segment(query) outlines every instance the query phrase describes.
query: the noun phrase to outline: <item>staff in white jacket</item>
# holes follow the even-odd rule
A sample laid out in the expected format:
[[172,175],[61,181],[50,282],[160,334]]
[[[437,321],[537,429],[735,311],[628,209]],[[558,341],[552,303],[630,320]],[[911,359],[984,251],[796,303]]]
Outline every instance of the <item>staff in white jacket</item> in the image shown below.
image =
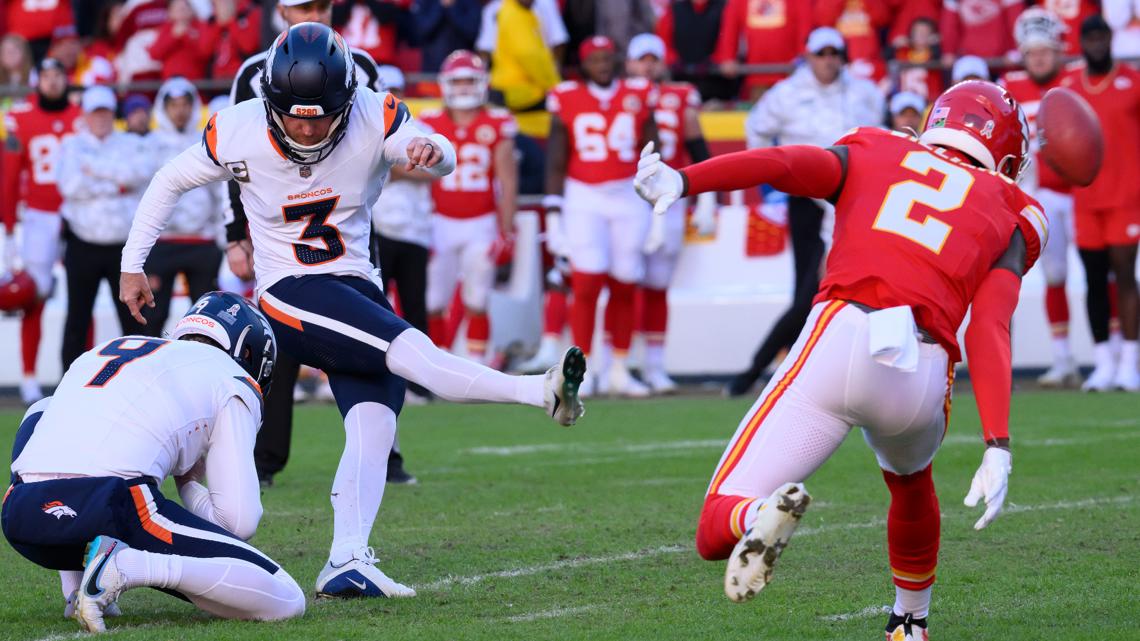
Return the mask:
[[[207,186],[194,189],[182,195],[175,208],[171,221],[157,241],[145,265],[155,297],[155,307],[147,311],[147,334],[160,336],[168,318],[173,289],[179,273],[185,277],[190,299],[196,300],[206,293],[218,289],[218,276],[223,255],[219,243],[222,227],[222,205],[214,188]],[[202,104],[195,87],[184,77],[172,77],[160,87],[153,110],[154,132],[147,138],[148,153],[157,168],[187,148],[200,143],[201,134],[198,122]]]
[[102,280],[108,280],[123,334],[140,334],[142,329],[118,298],[119,280],[118,276],[121,253],[130,230],[138,190],[144,188],[156,169],[143,150],[144,139],[136,135],[114,131],[115,94],[107,86],[94,86],[86,90],[82,99],[84,129],[63,141],[59,157],[57,184],[63,200],[61,214],[66,224],[64,257],[68,302],[61,353],[64,371],[85,351],[96,295]]
[[[819,27],[809,34],[805,54],[806,63],[786,79],[778,83],[755,104],[746,121],[746,135],[749,148],[764,147],[775,144],[829,146],[854,127],[883,125],[885,111],[884,98],[872,82],[854,76],[847,71],[845,42],[838,31],[829,27]],[[792,305],[778,320],[754,355],[751,366],[732,380],[726,391],[731,396],[747,394],[782,350],[790,348],[798,336],[810,312],[812,298],[818,290],[820,271],[825,252],[821,231],[824,209],[820,203],[808,198],[790,197],[788,201],[788,225],[792,248],[795,278]]]

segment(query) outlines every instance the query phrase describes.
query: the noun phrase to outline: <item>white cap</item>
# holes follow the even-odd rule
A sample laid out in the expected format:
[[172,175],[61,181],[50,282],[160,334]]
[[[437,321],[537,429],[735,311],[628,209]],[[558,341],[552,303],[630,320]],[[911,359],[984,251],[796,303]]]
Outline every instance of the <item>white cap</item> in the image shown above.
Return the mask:
[[981,57],[970,55],[960,57],[956,60],[952,68],[952,83],[956,84],[968,78],[975,77],[985,80],[990,80],[990,74],[989,69],[986,63]]
[[909,108],[917,111],[920,115],[924,112],[926,105],[925,100],[917,94],[909,91],[903,91],[897,93],[891,97],[889,104],[889,110],[892,115],[896,115]]
[[81,105],[83,112],[90,113],[99,109],[107,109],[114,111],[117,105],[117,101],[114,93],[109,87],[102,85],[95,85],[86,89],[82,97]]
[[844,40],[839,31],[831,27],[818,27],[809,34],[807,41],[806,49],[811,53],[817,53],[823,49],[829,47],[842,51],[846,49]]
[[666,49],[664,41],[656,35],[651,33],[644,33],[634,36],[631,40],[628,48],[627,57],[630,60],[637,60],[646,55],[652,55],[656,57],[660,60],[664,60],[666,53]]
[[379,83],[382,90],[398,89],[401,90],[405,89],[405,77],[402,71],[398,67],[390,65],[381,65],[377,67]]
[[317,0],[278,0],[278,4],[282,6],[297,6],[310,3]]

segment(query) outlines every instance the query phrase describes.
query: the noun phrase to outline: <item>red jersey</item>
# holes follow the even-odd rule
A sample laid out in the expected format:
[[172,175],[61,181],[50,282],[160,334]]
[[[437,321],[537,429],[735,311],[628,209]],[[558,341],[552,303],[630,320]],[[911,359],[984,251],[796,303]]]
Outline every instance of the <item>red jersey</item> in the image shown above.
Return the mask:
[[892,14],[886,0],[814,0],[814,24],[821,26],[832,26],[841,33],[845,41],[852,71],[857,75],[878,81],[886,75],[886,67],[880,47],[880,30],[891,23]]
[[652,117],[653,111],[657,106],[657,92],[647,80],[639,78],[615,79],[609,88],[601,89],[580,81],[567,81],[556,86],[547,97],[547,111],[561,119],[568,131],[569,156],[567,164],[567,177],[586,183],[598,183],[632,178],[636,173],[639,139],[644,123]]
[[871,128],[859,128],[836,142],[849,150],[845,181],[836,204],[834,241],[817,301],[835,299],[854,301],[878,308],[906,305],[913,309],[917,324],[942,345],[955,363],[961,356],[955,335],[979,286],[998,258],[1005,252],[1014,229],[1021,229],[1027,244],[1027,268],[1035,262],[1047,238],[1047,220],[1040,205],[1003,175],[970,165],[941,150],[924,145],[908,135]]
[[1079,43],[1080,35],[1080,25],[1088,16],[1100,13],[1099,3],[1092,0],[1044,0],[1040,4],[1043,8],[1053,13],[1063,20],[1067,29],[1064,35],[1064,53],[1068,55],[1080,55],[1081,51]]
[[496,208],[494,150],[501,141],[514,139],[519,127],[510,112],[497,108],[482,108],[471,123],[459,128],[445,109],[435,109],[423,112],[418,119],[420,123],[451,140],[456,151],[456,168],[452,173],[432,183],[432,194],[436,212],[446,217],[466,219],[494,213]]
[[[737,59],[740,40],[744,40],[745,64],[773,63],[789,63],[802,53],[812,25],[812,3],[801,0],[728,0],[722,18],[722,26],[712,60],[719,63]],[[746,77],[748,86],[773,84],[788,74],[759,74]]]
[[[61,197],[56,186],[57,155],[63,139],[74,131],[74,126],[81,113],[80,107],[72,105],[61,111],[45,112],[33,100],[15,105],[5,116],[7,135],[2,167],[3,178],[0,216],[7,230],[11,231],[15,225],[17,203],[22,200],[27,207],[47,212],[59,212]],[[28,178],[20,180],[26,170]]]
[[1024,71],[1012,71],[1004,75],[1000,82],[1021,106],[1026,116],[1030,130],[1030,146],[1033,153],[1034,166],[1037,173],[1039,186],[1061,193],[1069,193],[1071,185],[1065,181],[1040,158],[1040,150],[1037,143],[1036,124],[1036,117],[1040,107],[1040,101],[1048,90],[1061,85],[1063,74],[1059,73],[1044,85],[1038,84]]
[[28,40],[32,40],[52,37],[59,30],[61,34],[75,35],[75,23],[71,6],[71,0],[9,0],[7,10],[7,26],[13,32],[21,35]]
[[1104,157],[1098,176],[1090,186],[1085,188],[1074,187],[1072,191],[1077,209],[1108,209],[1126,207],[1137,207],[1140,202],[1140,72],[1126,64],[1117,63],[1108,75],[1088,78],[1083,64],[1079,64],[1070,70],[1061,81],[1063,85],[1079,93],[1090,105],[1097,115],[1103,132],[1104,144]]
[[[944,91],[945,85],[941,69],[929,69],[922,67],[907,67],[899,70],[898,91],[910,91],[924,98],[929,105]],[[906,62],[923,64],[932,61],[932,50],[919,51],[901,47],[896,53],[896,59],[902,62]]]
[[666,82],[658,85],[658,105],[654,113],[660,142],[662,160],[672,167],[678,169],[691,163],[684,143],[690,133],[685,130],[685,113],[687,109],[699,109],[701,104],[700,94],[694,86],[686,82]]

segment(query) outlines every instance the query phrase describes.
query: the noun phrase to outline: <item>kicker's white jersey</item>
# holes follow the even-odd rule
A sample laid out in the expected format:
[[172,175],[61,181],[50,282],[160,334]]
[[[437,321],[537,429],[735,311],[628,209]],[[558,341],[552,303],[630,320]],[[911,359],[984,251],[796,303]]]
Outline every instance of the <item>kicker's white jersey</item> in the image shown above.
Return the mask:
[[[199,185],[233,178],[241,183],[241,197],[248,220],[253,247],[257,294],[286,276],[331,273],[369,277],[372,270],[369,251],[372,206],[379,195],[391,165],[407,162],[406,150],[411,138],[429,135],[413,121],[405,105],[392,95],[361,88],[357,92],[344,137],[328,157],[313,165],[301,165],[288,160],[277,147],[267,127],[264,101],[250,100],[220,111],[207,123],[202,143],[183,152],[159,171],[141,201],[122,259],[122,271],[140,273],[147,255],[179,194]],[[455,152],[443,136],[431,135],[432,141],[443,153],[445,160],[428,171],[437,175],[447,175],[455,166]]]
[[239,365],[220,348],[195,342],[132,336],[110,340],[81,355],[66,372],[26,447],[11,466],[16,474],[52,473],[131,478],[146,476],[162,481],[168,476],[184,474],[207,452],[220,412],[235,396],[249,409],[251,420],[226,422],[225,428],[244,430],[240,440],[252,443],[261,420],[261,398],[256,384]]

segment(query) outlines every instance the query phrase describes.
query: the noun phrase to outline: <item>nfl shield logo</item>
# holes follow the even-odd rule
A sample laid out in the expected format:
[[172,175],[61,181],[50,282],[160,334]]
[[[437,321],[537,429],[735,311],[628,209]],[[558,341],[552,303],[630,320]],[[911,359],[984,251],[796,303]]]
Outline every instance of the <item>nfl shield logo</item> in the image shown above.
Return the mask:
[[299,173],[300,177],[305,178],[309,178],[311,175],[311,167],[307,165],[302,165],[299,169]]

